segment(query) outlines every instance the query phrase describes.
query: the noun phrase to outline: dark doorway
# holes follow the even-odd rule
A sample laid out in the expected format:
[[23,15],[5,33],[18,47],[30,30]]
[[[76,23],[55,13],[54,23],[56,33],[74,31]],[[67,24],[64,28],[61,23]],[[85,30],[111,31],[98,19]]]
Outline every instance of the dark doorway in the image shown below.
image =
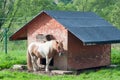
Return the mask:
[[[41,58],[40,62],[42,62],[39,64],[46,65],[46,59],[45,58]],[[54,65],[54,59],[52,59],[49,65],[52,66]]]

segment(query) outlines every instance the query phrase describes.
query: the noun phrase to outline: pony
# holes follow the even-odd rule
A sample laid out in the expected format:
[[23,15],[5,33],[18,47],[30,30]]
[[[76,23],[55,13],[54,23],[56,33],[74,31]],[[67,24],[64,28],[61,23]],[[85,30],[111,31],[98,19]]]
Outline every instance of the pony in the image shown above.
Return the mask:
[[31,70],[36,71],[38,71],[40,68],[41,66],[39,61],[39,63],[36,61],[41,60],[38,58],[45,58],[46,59],[46,63],[45,70],[47,73],[49,71],[48,66],[49,68],[49,64],[52,58],[57,54],[59,54],[60,57],[61,53],[64,53],[63,45],[61,41],[53,40],[50,41],[47,41],[43,43],[37,42],[33,42],[28,46],[27,55],[27,66],[29,71],[33,71]]

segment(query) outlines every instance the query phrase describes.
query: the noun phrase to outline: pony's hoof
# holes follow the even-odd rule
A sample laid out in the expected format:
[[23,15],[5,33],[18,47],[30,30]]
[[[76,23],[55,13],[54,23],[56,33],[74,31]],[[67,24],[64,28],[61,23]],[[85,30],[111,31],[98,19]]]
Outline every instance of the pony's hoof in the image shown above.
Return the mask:
[[48,69],[44,71],[46,72],[51,72],[48,70]]

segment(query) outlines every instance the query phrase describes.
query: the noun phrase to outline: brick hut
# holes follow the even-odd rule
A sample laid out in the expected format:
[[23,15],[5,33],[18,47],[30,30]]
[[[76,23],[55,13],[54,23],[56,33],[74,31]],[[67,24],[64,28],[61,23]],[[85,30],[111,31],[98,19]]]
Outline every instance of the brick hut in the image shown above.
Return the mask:
[[67,70],[72,69],[76,69],[74,70],[89,68],[103,66],[109,65],[110,63],[111,44],[112,43],[119,43],[120,41],[120,31],[114,27],[106,21],[92,12],[83,12],[61,11],[43,11],[35,17],[21,28],[10,37],[10,40],[27,40],[28,42],[28,46],[31,42],[36,41],[38,41],[37,38],[38,37],[42,38],[42,35],[47,35],[49,39],[49,37],[51,34],[54,38],[55,39],[63,41],[65,51],[67,52],[60,57],[57,55],[54,57],[53,62],[53,66],[58,68],[61,69]]

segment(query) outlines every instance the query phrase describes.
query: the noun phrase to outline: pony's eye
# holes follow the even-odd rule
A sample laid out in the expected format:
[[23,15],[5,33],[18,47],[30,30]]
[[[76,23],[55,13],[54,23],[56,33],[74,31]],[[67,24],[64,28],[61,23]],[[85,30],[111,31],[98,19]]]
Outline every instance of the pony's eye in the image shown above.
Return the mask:
[[55,42],[58,44],[58,41]]

